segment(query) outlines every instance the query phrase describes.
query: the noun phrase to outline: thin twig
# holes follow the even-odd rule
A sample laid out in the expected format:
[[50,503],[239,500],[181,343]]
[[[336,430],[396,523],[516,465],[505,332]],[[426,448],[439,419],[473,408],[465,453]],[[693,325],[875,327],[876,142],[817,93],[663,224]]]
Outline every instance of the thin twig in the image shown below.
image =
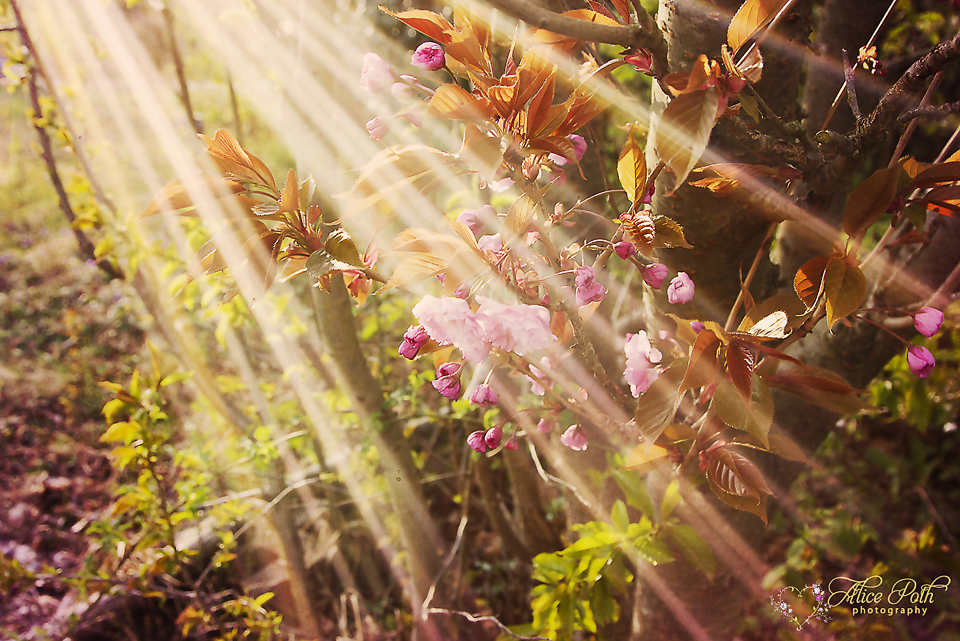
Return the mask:
[[[846,79],[840,88],[823,123],[820,128],[820,130],[826,129],[836,110],[844,94],[846,87]],[[875,40],[898,1],[899,0],[892,0],[886,12],[878,24],[870,38],[865,46],[867,49],[872,46]]]
[[442,565],[438,575],[428,590],[426,597],[423,602],[422,609],[422,618],[426,620],[428,611],[439,581],[443,574],[449,567],[456,556],[463,538],[468,519],[465,509],[461,518],[456,537],[452,547]]
[[842,55],[844,71],[845,84],[848,103],[857,122],[863,117],[857,101],[854,79],[855,79],[855,68],[851,67],[848,55],[846,49],[842,49]]
[[167,28],[169,40],[169,44],[180,89],[180,98],[189,121],[197,134],[202,134],[203,130],[199,121],[195,118],[184,70],[184,65],[177,42],[175,32],[174,17],[168,6],[165,4],[161,11],[165,21]]
[[590,510],[593,510],[592,504],[579,492],[575,486],[561,479],[546,472],[540,461],[533,443],[528,441],[528,446],[534,463],[539,475],[545,482],[558,484],[570,490],[583,505]]
[[[112,279],[122,279],[123,275],[108,258],[97,259],[95,248],[83,231],[75,227],[76,217],[60,176],[54,156],[51,139],[45,127],[40,123],[43,113],[39,98],[39,91],[37,81],[37,71],[28,63],[25,67],[29,93],[33,115],[32,123],[40,140],[41,156],[46,166],[49,177],[57,194],[60,208],[73,230],[83,256],[90,260],[94,260],[97,266]],[[28,32],[17,2],[12,0],[11,4],[17,23],[17,28],[22,42],[33,62],[39,66],[39,57],[31,37]]]
[[550,638],[537,636],[531,637],[522,636],[517,634],[501,623],[496,617],[488,615],[475,615],[467,612],[440,608],[431,608],[424,613],[427,614],[443,614],[458,615],[463,617],[472,622],[482,622],[487,621],[495,623],[501,631],[520,641],[550,641]]
[[724,327],[725,331],[730,331],[735,320],[740,307],[745,297],[745,292],[749,287],[758,269],[762,257],[765,253],[766,244],[778,223],[771,223],[762,241],[751,267],[734,303],[729,314]]
[[940,514],[933,504],[927,493],[919,484],[914,490],[918,493],[950,544],[955,554],[960,548],[956,539],[950,531]]
[[[910,221],[904,220],[902,224],[896,228],[892,225],[887,229],[879,241],[860,265],[861,270],[871,263],[886,245],[890,238],[900,229]],[[889,163],[888,168],[895,166],[901,157],[906,145],[916,128],[917,120],[911,120],[900,138],[895,151]],[[931,82],[920,104],[921,109],[931,100],[943,72],[938,72]],[[911,196],[911,198],[920,191],[916,189]]]
[[898,117],[898,121],[902,124],[920,117],[940,118],[950,115],[960,113],[960,102],[955,102],[933,107],[931,106],[922,106],[912,110],[904,112]]

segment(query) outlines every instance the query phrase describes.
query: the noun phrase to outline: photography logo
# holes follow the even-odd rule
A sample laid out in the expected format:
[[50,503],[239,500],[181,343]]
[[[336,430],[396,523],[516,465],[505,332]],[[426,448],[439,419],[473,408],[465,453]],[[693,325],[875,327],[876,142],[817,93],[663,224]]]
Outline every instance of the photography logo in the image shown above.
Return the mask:
[[911,578],[901,578],[884,590],[882,576],[875,575],[862,580],[840,577],[833,578],[825,589],[819,582],[800,589],[790,586],[779,589],[770,599],[773,608],[799,631],[813,619],[825,623],[831,620],[830,609],[840,606],[847,608],[852,616],[862,615],[909,616],[916,615],[925,616],[939,591],[946,592],[951,584],[951,578],[943,574],[929,583],[921,585]]
[[[829,608],[826,603],[825,593],[820,583],[805,586],[802,590],[792,586],[781,588],[770,598],[771,603],[784,619],[796,626],[798,632],[812,619],[816,619],[824,623],[830,621]],[[805,603],[810,600],[811,613],[802,620],[795,612],[793,608],[783,596],[790,591],[795,597]]]

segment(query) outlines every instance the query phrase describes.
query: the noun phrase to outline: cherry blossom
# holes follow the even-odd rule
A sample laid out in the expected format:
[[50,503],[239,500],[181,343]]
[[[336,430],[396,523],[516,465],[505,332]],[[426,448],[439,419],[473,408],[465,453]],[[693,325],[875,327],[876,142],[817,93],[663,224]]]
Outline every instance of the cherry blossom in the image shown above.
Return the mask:
[[385,119],[380,117],[376,117],[366,122],[366,128],[370,137],[376,140],[381,140],[382,138],[387,132],[389,128],[389,122]]
[[429,336],[424,328],[420,325],[411,325],[403,335],[403,341],[400,346],[398,351],[399,355],[411,360],[416,357],[421,347],[429,340]]
[[486,431],[484,437],[484,441],[487,447],[492,450],[497,448],[500,444],[502,437],[502,428],[498,425]]
[[360,84],[363,88],[372,93],[379,93],[391,87],[394,82],[394,74],[392,68],[379,55],[369,52],[363,55],[363,62],[360,79]]
[[562,444],[576,451],[583,451],[587,449],[588,445],[588,439],[585,431],[580,425],[571,425],[563,434],[560,439]]
[[614,246],[614,250],[621,259],[625,260],[636,253],[636,249],[634,245],[627,241],[619,241]]
[[655,367],[662,361],[662,355],[660,351],[652,346],[645,331],[641,329],[639,333],[627,335],[624,348],[626,356],[626,368],[624,372],[624,377],[631,386],[631,392],[634,397],[640,397],[659,376],[660,371]]
[[441,365],[438,369],[436,375],[436,380],[432,382],[433,387],[445,397],[454,400],[459,399],[461,388],[460,373],[461,367],[460,363],[449,362]]
[[911,372],[916,376],[920,378],[925,378],[930,374],[936,363],[934,358],[930,351],[925,347],[921,346],[912,346],[908,349],[907,358],[908,366]]
[[412,311],[432,339],[441,345],[453,345],[460,349],[465,359],[471,362],[482,362],[489,352],[489,347],[484,341],[484,329],[465,300],[454,297],[446,297],[438,298],[428,295],[415,305]]
[[944,313],[937,309],[929,307],[925,307],[914,314],[914,324],[918,332],[928,337],[932,337],[939,332],[944,319]]
[[677,276],[672,280],[668,288],[667,294],[668,300],[671,304],[684,304],[689,302],[693,299],[695,292],[695,285],[691,278],[684,272],[679,272]]
[[418,47],[412,56],[411,63],[415,66],[426,71],[434,71],[442,68],[445,64],[445,56],[442,46],[434,42],[425,42]]
[[471,404],[482,406],[489,406],[497,403],[498,399],[497,395],[493,389],[487,384],[481,384],[475,388],[470,397]]
[[467,443],[473,450],[479,453],[482,453],[486,451],[486,445],[484,439],[485,432],[481,430],[473,432],[467,436]]
[[576,269],[576,283],[577,287],[576,292],[577,305],[580,307],[595,302],[601,302],[606,295],[606,290],[596,279],[596,275],[594,269],[589,266],[581,266]]
[[650,265],[645,266],[642,272],[643,279],[651,288],[659,290],[668,272],[667,266],[659,263],[655,263]]
[[554,339],[549,326],[550,317],[547,309],[538,305],[505,305],[488,298],[477,296],[477,300],[481,305],[475,316],[482,327],[486,341],[502,350],[512,352],[520,356],[548,347]]

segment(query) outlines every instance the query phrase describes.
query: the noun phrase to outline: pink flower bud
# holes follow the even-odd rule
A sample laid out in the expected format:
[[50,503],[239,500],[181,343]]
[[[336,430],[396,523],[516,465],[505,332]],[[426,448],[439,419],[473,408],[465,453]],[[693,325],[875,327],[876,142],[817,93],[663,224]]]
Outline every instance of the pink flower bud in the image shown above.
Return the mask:
[[914,323],[917,331],[930,338],[939,332],[944,319],[944,315],[942,311],[929,307],[925,307],[914,314]]
[[619,241],[614,246],[614,250],[619,257],[623,260],[625,260],[636,253],[636,249],[633,244],[627,241]]
[[486,445],[484,439],[484,431],[475,431],[468,435],[467,440],[468,445],[475,451],[479,453],[482,453],[486,451]]
[[695,285],[691,278],[684,272],[680,272],[671,282],[668,288],[667,294],[668,300],[671,304],[684,304],[689,302],[693,299],[695,292]]
[[644,196],[641,202],[641,204],[647,205],[652,203],[652,200],[655,193],[656,187],[655,183],[651,185],[651,186],[647,193]]
[[382,138],[387,132],[389,128],[388,122],[384,119],[379,117],[375,117],[366,123],[366,128],[371,138],[377,140],[381,140]]
[[394,81],[394,75],[390,65],[383,60],[379,55],[370,52],[363,55],[363,64],[360,79],[360,84],[363,88],[372,93],[379,93],[391,87]]
[[511,436],[511,437],[504,446],[504,448],[510,450],[514,450],[514,451],[518,450],[518,442],[515,436]]
[[421,347],[429,340],[429,336],[424,328],[420,325],[411,325],[407,330],[403,336],[403,341],[400,346],[398,352],[400,356],[411,360],[416,357]]
[[497,448],[500,444],[502,437],[502,428],[498,425],[486,431],[484,438],[484,442],[487,447],[492,450]]
[[484,407],[492,405],[497,403],[498,398],[494,390],[488,385],[482,384],[477,386],[470,397],[470,403]]
[[460,374],[461,367],[460,363],[449,362],[442,365],[438,368],[436,375],[436,380],[432,382],[433,387],[445,397],[454,400],[459,398],[461,389]]
[[588,445],[588,439],[585,431],[580,425],[573,425],[566,430],[560,439],[562,444],[576,451],[582,451],[587,449]]
[[544,417],[539,420],[537,427],[538,432],[544,433],[548,433],[552,431],[556,426],[556,421],[552,418]]
[[922,346],[912,346],[908,349],[907,358],[908,366],[911,372],[916,376],[920,378],[926,378],[930,373],[936,364],[933,356],[927,348]]
[[666,265],[656,263],[647,266],[643,269],[642,274],[643,280],[654,289],[659,290],[668,272],[668,269]]
[[699,321],[691,321],[689,324],[692,330],[698,334],[702,331],[705,327],[703,323]]
[[434,42],[427,42],[420,45],[416,50],[412,56],[411,63],[415,66],[426,71],[434,71],[442,68],[445,63],[445,55],[442,47],[438,44]]

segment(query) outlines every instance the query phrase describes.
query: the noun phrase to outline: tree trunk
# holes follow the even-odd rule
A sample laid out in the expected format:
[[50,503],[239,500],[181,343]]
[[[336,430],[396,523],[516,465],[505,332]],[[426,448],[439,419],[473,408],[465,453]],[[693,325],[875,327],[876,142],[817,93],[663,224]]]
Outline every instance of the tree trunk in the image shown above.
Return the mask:
[[[700,291],[711,293],[712,299],[699,298],[695,304],[701,316],[722,320],[740,291],[738,274],[747,272],[751,260],[760,247],[772,219],[764,203],[750,196],[732,196],[722,199],[709,190],[683,185],[673,197],[666,194],[675,187],[675,176],[664,170],[658,180],[653,206],[654,213],[674,219],[684,228],[687,239],[695,248],[662,251],[659,258],[673,270],[687,271]],[[671,72],[687,72],[700,53],[717,58],[726,37],[727,25],[741,4],[740,0],[713,0],[709,2],[684,0],[662,0],[657,20],[668,42]],[[755,89],[777,114],[788,121],[796,118],[800,74],[803,58],[797,54],[809,26],[811,1],[801,0],[770,36],[764,49],[764,77]],[[748,116],[721,117],[712,133],[710,145],[700,164],[723,162],[761,164],[765,161],[743,145],[743,132]],[[771,293],[779,275],[770,260],[764,260],[754,281],[755,297]],[[653,86],[653,117],[658,120],[668,101],[659,86]],[[772,124],[764,119],[758,127],[760,131],[769,130]]]
[[[757,518],[720,505],[712,496],[689,492],[679,515],[697,525],[718,556],[717,575],[712,584],[682,558],[654,570],[662,586],[644,591],[636,606],[647,638],[696,639],[732,639],[742,615],[741,604],[764,596],[758,587],[764,566],[752,551],[759,549],[765,531]],[[684,228],[694,250],[666,250],[660,260],[691,275],[700,291],[716,296],[710,301],[697,301],[699,316],[724,319],[739,290],[738,271],[746,272],[770,222],[752,198],[720,198],[707,190],[684,186],[671,198],[664,194],[675,186],[672,175],[659,180],[653,211],[677,220]],[[854,386],[865,387],[903,346],[897,339],[863,322],[850,329],[839,324],[832,335],[822,324],[818,330],[797,344],[792,352],[806,364],[838,372]],[[888,269],[887,281],[864,306],[902,307],[922,301],[943,282],[960,260],[960,249],[956,242],[960,221],[939,218],[932,243],[911,257],[884,252],[883,259],[903,261]],[[698,54],[715,55],[724,40],[726,25],[741,1],[690,2],[662,0],[658,20],[669,43],[671,71],[686,71]],[[806,452],[813,452],[833,428],[839,415],[785,394],[775,394],[774,428],[789,436]],[[791,56],[792,47],[772,48],[764,45],[764,87],[757,90],[780,115],[795,119],[801,58]],[[782,266],[765,260],[751,289],[759,302],[779,284],[788,287],[797,266],[831,244],[815,234],[813,243],[792,237]],[[746,153],[729,121],[721,119],[714,130],[710,147],[701,162],[761,162]],[[784,496],[803,466],[759,454],[753,457],[778,496]],[[871,3],[827,2],[829,10],[840,11],[835,5],[847,5],[841,13],[865,21],[877,19],[862,17],[878,10]],[[809,24],[811,2],[797,3],[790,41],[801,44],[804,25]],[[829,220],[830,194],[801,205],[837,228],[837,220]],[[877,261],[867,273],[868,282],[884,284]],[[665,95],[654,87],[654,112],[660,114],[665,106]],[[650,474],[651,494],[670,479]],[[688,614],[670,608],[672,596],[688,607]],[[707,517],[715,506],[721,519]],[[770,512],[776,509],[776,499],[767,504]],[[810,103],[816,90],[806,94]],[[868,13],[859,10],[870,4]]]

